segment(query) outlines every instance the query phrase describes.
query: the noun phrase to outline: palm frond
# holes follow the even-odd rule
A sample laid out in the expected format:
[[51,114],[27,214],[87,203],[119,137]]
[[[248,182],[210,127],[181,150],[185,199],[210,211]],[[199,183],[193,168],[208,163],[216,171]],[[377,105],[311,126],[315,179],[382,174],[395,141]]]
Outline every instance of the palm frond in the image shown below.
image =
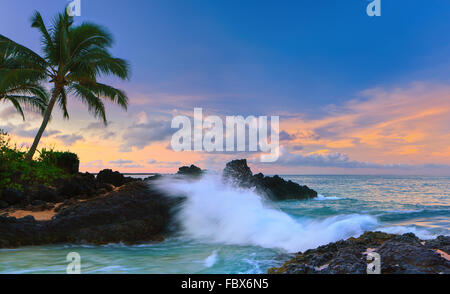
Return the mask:
[[69,119],[69,116],[67,108],[67,94],[65,89],[62,89],[58,100],[58,103],[63,113],[63,118],[68,119]]
[[97,96],[90,90],[84,86],[79,84],[74,84],[70,86],[70,91],[76,96],[85,104],[88,106],[88,110],[97,118],[101,119],[105,125],[107,125],[106,114],[104,105],[100,98]]
[[48,64],[46,60],[36,53],[30,49],[11,40],[3,35],[0,34],[0,55],[3,56],[2,58],[4,61],[11,58],[11,59],[15,60],[19,63],[24,67],[38,68],[42,70],[45,70]]
[[126,110],[127,109],[128,101],[128,97],[123,91],[108,85],[100,83],[96,83],[94,84],[83,84],[83,86],[91,91],[96,95],[101,98],[104,98],[112,102],[117,104]]
[[41,14],[37,11],[36,10],[31,18],[31,26],[38,29],[42,36],[42,47],[43,51],[46,55],[46,58],[49,58],[54,50],[54,46],[50,34],[47,29],[42,18]]

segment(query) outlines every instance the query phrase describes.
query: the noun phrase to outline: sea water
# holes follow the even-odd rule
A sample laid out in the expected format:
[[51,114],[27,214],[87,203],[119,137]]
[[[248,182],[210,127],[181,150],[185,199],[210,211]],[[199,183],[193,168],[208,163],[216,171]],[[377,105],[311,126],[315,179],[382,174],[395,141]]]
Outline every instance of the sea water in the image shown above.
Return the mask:
[[81,273],[266,273],[268,268],[280,265],[294,253],[353,236],[357,236],[366,231],[378,230],[393,233],[412,232],[424,239],[450,234],[450,177],[386,176],[284,176],[282,177],[306,185],[319,192],[319,197],[311,200],[294,200],[275,202],[260,196],[251,190],[238,189],[222,183],[219,177],[209,174],[197,182],[164,180],[157,185],[168,194],[175,196],[182,194],[187,197],[176,216],[180,226],[180,232],[161,243],[151,243],[128,246],[123,244],[111,244],[100,246],[67,244],[43,246],[32,246],[13,249],[0,249],[0,273],[65,273],[68,263],[65,258],[69,252],[78,252],[81,257]]

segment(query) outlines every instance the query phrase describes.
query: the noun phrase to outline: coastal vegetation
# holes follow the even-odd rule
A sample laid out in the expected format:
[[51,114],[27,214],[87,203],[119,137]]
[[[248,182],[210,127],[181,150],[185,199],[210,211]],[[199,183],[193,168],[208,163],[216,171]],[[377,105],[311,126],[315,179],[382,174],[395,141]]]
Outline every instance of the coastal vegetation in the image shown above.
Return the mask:
[[[113,44],[113,37],[106,29],[98,25],[86,22],[79,25],[74,25],[73,17],[69,16],[66,10],[55,17],[49,29],[45,24],[40,12],[35,12],[31,20],[31,26],[37,29],[41,35],[42,45],[42,55],[0,34],[0,99],[9,99],[20,113],[24,115],[20,104],[27,104],[40,109],[43,114],[43,121],[25,158],[30,161],[36,152],[39,142],[51,118],[54,107],[57,103],[60,108],[65,119],[69,118],[67,103],[69,97],[76,97],[87,106],[90,113],[107,124],[104,101],[110,101],[127,110],[128,100],[125,92],[112,86],[99,82],[99,78],[103,76],[114,76],[124,80],[129,78],[130,70],[127,61],[113,56],[109,51]],[[47,95],[43,83],[50,83],[51,93]],[[18,96],[17,93],[28,94],[27,96]]]
[[39,155],[35,160],[27,160],[26,157],[27,152],[12,144],[9,135],[1,129],[0,132],[0,201],[3,189],[11,189],[23,192],[25,186],[35,185],[33,184],[52,185],[58,179],[69,178],[78,171],[79,160],[76,154],[69,152],[60,152],[52,150],[43,149],[38,151]]

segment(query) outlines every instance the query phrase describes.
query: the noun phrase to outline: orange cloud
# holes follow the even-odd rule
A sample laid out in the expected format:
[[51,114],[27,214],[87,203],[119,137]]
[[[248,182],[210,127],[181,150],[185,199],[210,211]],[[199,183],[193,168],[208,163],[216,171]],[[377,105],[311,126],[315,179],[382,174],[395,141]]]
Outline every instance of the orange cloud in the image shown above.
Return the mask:
[[[327,164],[329,162],[338,162],[337,166],[324,167],[331,173],[343,171],[345,166],[355,166],[354,171],[363,171],[365,165],[360,163],[370,163],[365,166],[380,166],[394,164],[418,165],[435,164],[450,164],[450,86],[436,85],[422,83],[390,90],[372,89],[360,93],[360,99],[354,99],[342,105],[335,105],[326,107],[326,115],[318,118],[307,118],[305,113],[288,114],[280,117],[281,129],[288,133],[289,139],[282,142],[290,153],[305,157],[300,162]],[[52,147],[62,150],[70,150],[78,154],[82,163],[80,169],[95,172],[104,167],[114,168],[130,172],[174,172],[179,165],[196,163],[206,167],[222,168],[225,161],[238,157],[257,158],[256,154],[212,154],[192,152],[175,152],[167,148],[170,138],[163,137],[165,129],[161,129],[161,136],[147,137],[141,145],[135,142],[140,136],[136,129],[136,125],[142,127],[144,132],[152,126],[154,120],[170,120],[174,111],[164,111],[153,114],[147,113],[140,109],[124,113],[114,108],[108,109],[108,117],[112,121],[107,128],[98,123],[78,103],[73,103],[71,109],[72,116],[69,121],[62,120],[57,112],[48,128],[51,132],[42,140],[41,147]],[[14,142],[31,144],[33,131],[40,125],[40,117],[32,114],[29,121],[24,124],[20,117],[0,106],[0,113],[5,113],[5,121],[0,124],[7,126],[14,126],[14,131],[22,128],[20,132],[14,132]],[[297,173],[300,167],[274,164],[268,167],[258,166],[255,162],[255,168],[264,170],[268,173]],[[133,140],[127,148],[123,148],[126,134]],[[302,166],[300,170],[312,172],[317,171],[309,167]],[[186,110],[181,107],[178,113],[182,113]],[[146,101],[136,101],[140,105]]]
[[306,153],[319,149],[329,149],[333,152],[340,152],[349,154],[352,159],[380,163],[397,163],[420,164],[432,163],[439,164],[450,164],[450,158],[446,149],[450,144],[450,86],[423,84],[414,84],[407,88],[388,90],[375,89],[362,92],[363,100],[353,100],[341,106],[330,108],[327,116],[317,119],[292,118],[282,124],[282,129],[295,134],[301,133],[314,134],[316,136],[301,137],[287,144],[303,146]]

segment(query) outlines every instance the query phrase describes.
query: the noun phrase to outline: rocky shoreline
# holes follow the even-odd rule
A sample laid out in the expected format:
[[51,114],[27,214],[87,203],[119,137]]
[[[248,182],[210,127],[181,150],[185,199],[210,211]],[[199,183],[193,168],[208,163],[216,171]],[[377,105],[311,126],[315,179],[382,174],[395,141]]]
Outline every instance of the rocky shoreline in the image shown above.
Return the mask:
[[[41,185],[26,187],[24,192],[8,189],[3,190],[0,214],[0,248],[10,248],[31,245],[40,245],[60,243],[86,243],[97,244],[118,243],[133,244],[151,241],[161,241],[178,225],[174,222],[173,213],[182,198],[165,197],[153,184],[153,180],[163,177],[158,175],[143,180],[127,177],[115,171],[106,169],[99,172],[97,176],[87,173],[79,173],[69,179],[60,180],[51,187]],[[223,178],[236,180],[236,184],[243,187],[254,187],[261,193],[274,200],[285,199],[287,193],[300,200],[314,197],[318,194],[305,186],[301,186],[290,181],[286,182],[278,176],[266,178],[263,174],[253,175],[245,160],[236,160],[227,164]],[[195,165],[180,167],[178,173],[173,177],[185,177],[195,180],[205,172]]]
[[446,236],[440,236],[431,240],[421,240],[413,234],[409,233],[401,235],[390,234],[379,232],[367,232],[356,238],[351,238],[332,243],[313,249],[298,253],[291,259],[278,268],[271,268],[268,272],[272,274],[363,274],[367,273],[367,254],[371,252],[380,254],[381,274],[450,274],[450,237]]
[[[180,168],[176,175],[161,176],[157,175],[143,180],[130,178],[111,170],[103,170],[97,176],[87,173],[79,173],[70,179],[62,180],[52,187],[42,186],[26,187],[24,193],[12,190],[3,190],[0,214],[0,248],[13,248],[22,246],[64,243],[91,244],[104,244],[113,243],[136,244],[146,242],[161,242],[178,228],[173,213],[183,198],[168,197],[156,189],[154,180],[164,177],[186,177],[192,180],[197,179],[205,172],[193,165]],[[396,235],[377,232],[367,232],[357,238],[350,238],[298,253],[281,267],[269,269],[269,273],[278,274],[324,274],[345,273],[362,274],[367,272],[367,252],[375,252],[381,255],[381,273],[450,273],[450,237],[441,236],[432,240],[421,240],[412,234]],[[317,197],[317,192],[307,187],[283,179],[277,176],[270,177],[259,174],[253,175],[245,159],[228,162],[223,173],[223,179],[240,187],[253,189],[258,193],[274,201],[289,199],[309,199]]]
[[162,241],[168,232],[170,217],[170,209],[173,205],[173,201],[148,188],[147,184],[141,181],[133,181],[103,195],[91,199],[74,201],[61,204],[50,220],[37,220],[31,215],[21,218],[6,216],[0,216],[0,248],[10,248],[29,245],[39,245],[61,243],[83,243],[96,244],[119,243],[133,244],[141,242],[156,241]]

